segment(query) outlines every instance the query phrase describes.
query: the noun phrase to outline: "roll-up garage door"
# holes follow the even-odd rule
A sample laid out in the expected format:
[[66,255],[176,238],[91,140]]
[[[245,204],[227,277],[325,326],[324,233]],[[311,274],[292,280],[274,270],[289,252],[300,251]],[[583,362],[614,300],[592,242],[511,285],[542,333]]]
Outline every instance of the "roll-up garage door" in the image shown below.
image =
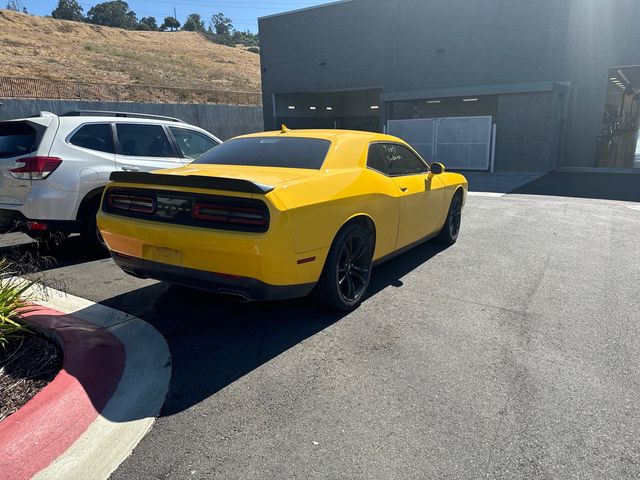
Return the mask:
[[430,161],[434,158],[434,153],[437,119],[408,119],[406,120],[389,120],[387,128],[388,133],[403,139],[411,145],[425,160]]
[[387,132],[403,139],[410,144],[427,160],[440,162],[450,169],[469,170],[489,170],[492,139],[492,116],[477,116],[475,117],[454,117],[422,119],[389,120],[387,126]]

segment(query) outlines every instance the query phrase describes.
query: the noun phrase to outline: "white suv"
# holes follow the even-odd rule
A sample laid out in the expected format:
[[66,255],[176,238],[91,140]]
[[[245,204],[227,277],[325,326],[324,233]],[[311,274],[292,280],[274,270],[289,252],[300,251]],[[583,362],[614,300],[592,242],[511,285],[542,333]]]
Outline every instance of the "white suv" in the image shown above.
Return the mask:
[[183,166],[203,153],[220,144],[220,140],[206,131],[173,118],[139,114],[115,112],[77,111],[58,116],[47,112],[35,117],[0,122],[0,232],[21,231],[35,238],[48,238],[59,231],[63,234],[80,233],[94,245],[99,247],[103,244],[95,223],[103,189],[112,171],[146,171]]

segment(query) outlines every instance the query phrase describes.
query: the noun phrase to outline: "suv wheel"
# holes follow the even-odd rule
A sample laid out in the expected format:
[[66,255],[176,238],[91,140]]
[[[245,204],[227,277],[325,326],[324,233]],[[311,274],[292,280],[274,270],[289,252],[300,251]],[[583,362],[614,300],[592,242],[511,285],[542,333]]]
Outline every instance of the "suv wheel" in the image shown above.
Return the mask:
[[52,250],[59,246],[66,240],[69,235],[65,233],[58,232],[34,233],[30,232],[26,234],[31,238],[36,241],[39,247],[45,250]]
[[91,209],[83,225],[83,236],[93,249],[100,252],[107,252],[108,250],[107,246],[97,226],[97,216],[100,205],[98,201]]

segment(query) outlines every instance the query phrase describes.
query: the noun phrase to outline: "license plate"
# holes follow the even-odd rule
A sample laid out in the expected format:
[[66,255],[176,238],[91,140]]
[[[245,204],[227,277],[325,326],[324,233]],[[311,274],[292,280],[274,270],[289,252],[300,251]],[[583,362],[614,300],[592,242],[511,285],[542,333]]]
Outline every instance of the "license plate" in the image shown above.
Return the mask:
[[167,248],[147,245],[143,245],[143,256],[145,259],[162,263],[174,265],[183,265],[183,252],[178,250]]

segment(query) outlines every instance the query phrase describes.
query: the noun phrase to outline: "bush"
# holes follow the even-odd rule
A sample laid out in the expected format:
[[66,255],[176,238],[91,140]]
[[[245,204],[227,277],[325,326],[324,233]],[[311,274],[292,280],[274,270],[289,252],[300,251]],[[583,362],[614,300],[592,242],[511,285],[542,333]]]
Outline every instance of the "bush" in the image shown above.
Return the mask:
[[4,278],[0,282],[0,347],[5,347],[9,340],[9,338],[27,330],[21,322],[20,317],[21,312],[28,306],[28,299],[27,290],[34,285],[34,282],[13,277],[9,262],[5,259],[0,259],[0,276]]
[[202,32],[206,39],[214,43],[227,46],[234,47],[236,46],[236,43],[230,35],[222,35],[214,33],[208,31],[206,32]]
[[138,24],[136,28],[138,30],[143,30],[158,31],[159,29],[155,17],[150,16],[148,17],[144,17],[140,19]]
[[187,18],[182,28],[184,31],[205,32],[205,27],[200,15],[195,13],[191,13]]
[[249,48],[246,50],[252,53],[259,54],[260,54],[260,48],[258,47],[253,46]]
[[173,17],[165,17],[164,22],[160,27],[160,30],[165,31],[165,30],[169,30],[173,31],[178,29],[181,25],[179,21]]
[[259,47],[259,36],[248,31],[242,32],[236,30],[233,34],[233,38],[235,43],[243,45],[247,47]]

